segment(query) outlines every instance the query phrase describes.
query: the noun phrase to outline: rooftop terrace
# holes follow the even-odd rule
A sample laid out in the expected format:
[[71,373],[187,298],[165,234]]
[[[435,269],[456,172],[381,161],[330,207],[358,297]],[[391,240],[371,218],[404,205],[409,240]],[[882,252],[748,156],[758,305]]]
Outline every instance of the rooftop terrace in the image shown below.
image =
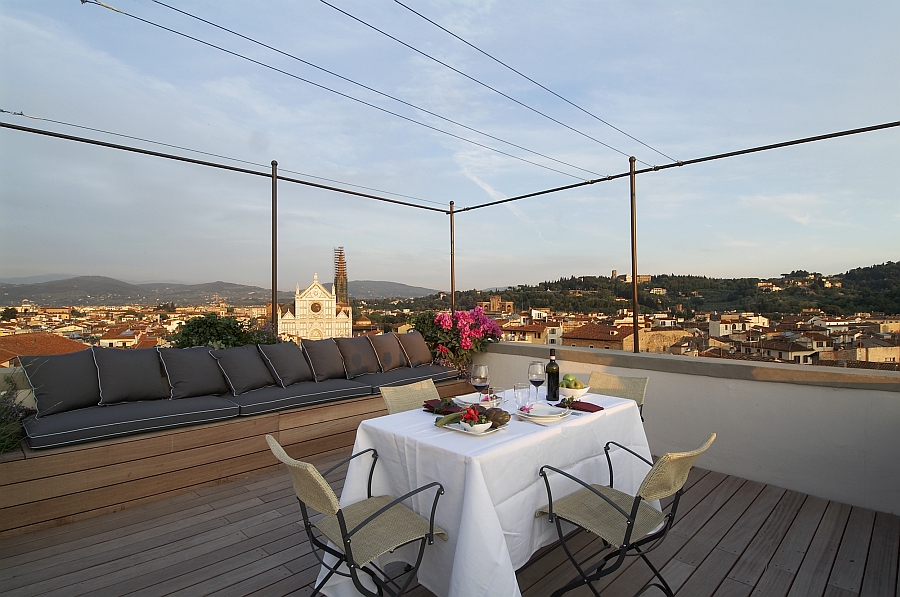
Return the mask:
[[[594,370],[650,378],[644,412],[649,443],[656,455],[692,445],[713,430],[719,438],[692,473],[672,533],[653,557],[680,596],[896,596],[900,542],[900,486],[895,461],[900,442],[895,426],[900,417],[900,372],[821,370],[796,365],[737,362],[559,347],[563,372],[581,374]],[[307,595],[318,569],[298,526],[299,511],[286,471],[268,468],[249,478],[206,487],[197,486],[177,495],[68,524],[0,538],[0,583],[6,595],[171,595]],[[574,575],[560,549],[548,546],[518,572],[520,588],[527,597],[547,595]],[[530,360],[546,357],[546,346],[500,343],[477,358],[490,364],[493,384],[505,387],[518,380]],[[604,596],[633,595],[649,578],[643,565],[632,565],[606,579]],[[349,431],[308,458],[321,468],[349,453],[354,436]],[[329,480],[339,492],[344,477],[340,469]],[[590,550],[592,537],[585,534],[577,541]],[[429,595],[420,587],[412,595]]]

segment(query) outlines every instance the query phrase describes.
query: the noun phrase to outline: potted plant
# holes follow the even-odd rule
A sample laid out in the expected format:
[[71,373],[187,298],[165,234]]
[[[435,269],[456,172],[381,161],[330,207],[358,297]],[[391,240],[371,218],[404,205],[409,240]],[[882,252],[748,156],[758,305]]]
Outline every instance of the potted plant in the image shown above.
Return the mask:
[[413,321],[413,327],[422,334],[439,363],[456,368],[465,378],[474,353],[486,350],[487,344],[499,340],[501,336],[501,329],[494,320],[486,316],[480,306],[469,311],[439,312],[427,311],[416,316]]

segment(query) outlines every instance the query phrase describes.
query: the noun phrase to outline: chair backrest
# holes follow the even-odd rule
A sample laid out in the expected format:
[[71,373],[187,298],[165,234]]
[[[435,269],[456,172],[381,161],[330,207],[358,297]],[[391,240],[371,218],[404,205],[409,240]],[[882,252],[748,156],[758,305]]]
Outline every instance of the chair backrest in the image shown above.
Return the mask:
[[270,448],[277,459],[286,465],[291,475],[295,492],[301,501],[318,512],[328,515],[335,515],[340,508],[338,500],[332,489],[319,472],[313,465],[290,458],[282,447],[272,436],[267,434],[265,438]]
[[647,377],[623,377],[604,373],[594,370],[591,374],[588,385],[591,392],[606,395],[630,399],[635,401],[638,405],[642,407],[644,403],[644,398],[648,381]]
[[433,380],[429,378],[422,381],[400,386],[384,386],[379,389],[386,404],[389,414],[393,414],[422,408],[423,402],[434,399],[440,400],[440,396],[434,384]]
[[700,455],[707,450],[716,438],[716,434],[712,433],[705,443],[696,449],[688,452],[668,453],[658,459],[646,476],[637,493],[643,500],[658,500],[672,495],[682,488],[693,464]]

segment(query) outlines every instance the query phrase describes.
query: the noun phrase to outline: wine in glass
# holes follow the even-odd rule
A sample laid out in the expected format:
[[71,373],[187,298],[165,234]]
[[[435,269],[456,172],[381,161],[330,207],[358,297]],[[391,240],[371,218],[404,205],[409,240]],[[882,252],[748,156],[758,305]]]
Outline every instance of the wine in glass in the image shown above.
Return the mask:
[[489,387],[490,381],[488,366],[483,364],[472,365],[470,382],[480,395]]
[[535,397],[536,402],[538,398],[538,389],[545,381],[546,376],[545,371],[544,363],[539,361],[532,361],[528,368],[528,377],[529,381],[535,389],[536,394]]

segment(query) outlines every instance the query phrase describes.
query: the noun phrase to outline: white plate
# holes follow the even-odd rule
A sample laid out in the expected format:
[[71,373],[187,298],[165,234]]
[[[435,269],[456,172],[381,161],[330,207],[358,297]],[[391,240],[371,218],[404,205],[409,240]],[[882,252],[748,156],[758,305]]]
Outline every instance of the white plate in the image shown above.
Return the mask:
[[498,398],[494,400],[485,401],[481,401],[481,394],[475,393],[455,397],[454,400],[456,404],[465,408],[478,404],[482,405],[486,408],[490,408],[498,406],[502,402],[502,398]]
[[523,412],[519,410],[514,411],[517,415],[525,419],[540,421],[555,421],[567,416],[572,412],[567,408],[561,408],[553,406],[547,403],[536,403],[529,412]]
[[449,429],[460,433],[464,433],[471,436],[481,436],[488,435],[495,432],[505,429],[508,425],[508,423],[496,428],[491,428],[481,433],[475,433],[462,428],[463,423],[452,423],[440,427],[444,429]]

